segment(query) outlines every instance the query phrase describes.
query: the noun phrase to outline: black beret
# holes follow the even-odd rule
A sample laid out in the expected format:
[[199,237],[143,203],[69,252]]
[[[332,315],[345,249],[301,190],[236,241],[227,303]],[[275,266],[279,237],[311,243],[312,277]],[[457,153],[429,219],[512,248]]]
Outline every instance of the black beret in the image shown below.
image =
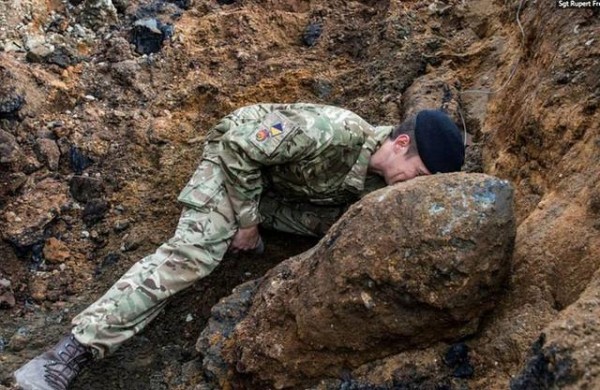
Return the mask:
[[460,171],[464,161],[465,152],[463,140],[459,129],[449,116],[438,110],[423,110],[417,114],[415,129],[415,133],[417,149],[420,157],[427,168],[432,173],[443,173]]

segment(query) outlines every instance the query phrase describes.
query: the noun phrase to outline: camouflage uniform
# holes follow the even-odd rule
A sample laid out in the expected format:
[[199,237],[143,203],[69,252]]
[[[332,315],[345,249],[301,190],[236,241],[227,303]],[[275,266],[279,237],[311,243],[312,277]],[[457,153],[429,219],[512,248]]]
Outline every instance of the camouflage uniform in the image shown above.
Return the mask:
[[170,296],[188,287],[211,272],[221,261],[237,229],[259,224],[288,232],[309,235],[322,235],[341,214],[347,205],[366,193],[385,185],[381,178],[366,174],[370,157],[392,130],[390,126],[374,127],[352,112],[336,107],[308,104],[260,104],[239,109],[224,118],[210,131],[204,147],[203,159],[193,176],[178,198],[185,205],[174,236],[150,255],[138,262],[97,301],[73,319],[73,333],[80,342],[93,348],[100,357],[113,351],[125,341],[145,327],[160,311]]

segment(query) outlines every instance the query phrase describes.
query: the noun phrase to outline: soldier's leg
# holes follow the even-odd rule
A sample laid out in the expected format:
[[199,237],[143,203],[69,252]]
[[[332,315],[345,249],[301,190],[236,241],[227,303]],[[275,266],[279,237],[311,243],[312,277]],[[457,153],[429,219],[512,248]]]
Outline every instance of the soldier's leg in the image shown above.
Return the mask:
[[318,237],[323,236],[345,211],[346,207],[340,206],[322,206],[306,203],[289,203],[265,194],[262,198],[260,203],[259,210],[264,219],[261,225],[264,227],[280,231],[301,235]]
[[193,284],[197,280],[209,274],[221,261],[237,228],[234,215],[224,188],[217,191],[212,191],[206,205],[197,209],[185,208],[181,215],[174,237],[158,248],[155,253],[146,257],[131,267],[103,296],[73,319],[73,334],[79,342],[95,349],[99,357],[112,352],[128,339],[142,329],[157,316],[169,297]]

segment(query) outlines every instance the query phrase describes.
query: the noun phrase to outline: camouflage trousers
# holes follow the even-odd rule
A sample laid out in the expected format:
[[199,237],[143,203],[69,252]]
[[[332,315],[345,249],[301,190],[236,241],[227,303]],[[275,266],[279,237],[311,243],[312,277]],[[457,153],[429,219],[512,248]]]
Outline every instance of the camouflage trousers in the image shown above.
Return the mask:
[[[72,320],[72,332],[78,341],[93,348],[99,358],[113,352],[128,339],[139,332],[159,314],[171,296],[183,290],[213,271],[223,258],[238,227],[223,182],[223,175],[218,165],[204,160],[199,167],[194,177],[207,195],[199,207],[185,207],[179,220],[174,236],[158,248],[156,252],[135,263],[105,294]],[[264,195],[259,209],[264,219],[262,225],[282,231],[304,235],[321,236],[344,211],[342,207],[326,207],[307,204],[289,204]]]

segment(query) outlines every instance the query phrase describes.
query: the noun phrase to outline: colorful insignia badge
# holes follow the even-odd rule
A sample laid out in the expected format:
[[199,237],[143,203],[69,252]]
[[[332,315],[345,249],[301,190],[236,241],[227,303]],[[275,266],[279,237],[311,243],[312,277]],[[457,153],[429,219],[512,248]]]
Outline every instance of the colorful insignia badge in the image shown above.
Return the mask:
[[265,129],[260,129],[256,134],[256,140],[260,142],[262,142],[266,140],[266,139],[270,137],[270,135],[269,131]]
[[277,123],[269,128],[268,130],[266,129],[261,129],[256,132],[255,137],[257,141],[262,142],[266,140],[271,137],[276,137],[281,135],[284,131],[282,123]]
[[277,136],[283,133],[283,127],[281,123],[277,123],[270,128],[270,135],[273,136]]

